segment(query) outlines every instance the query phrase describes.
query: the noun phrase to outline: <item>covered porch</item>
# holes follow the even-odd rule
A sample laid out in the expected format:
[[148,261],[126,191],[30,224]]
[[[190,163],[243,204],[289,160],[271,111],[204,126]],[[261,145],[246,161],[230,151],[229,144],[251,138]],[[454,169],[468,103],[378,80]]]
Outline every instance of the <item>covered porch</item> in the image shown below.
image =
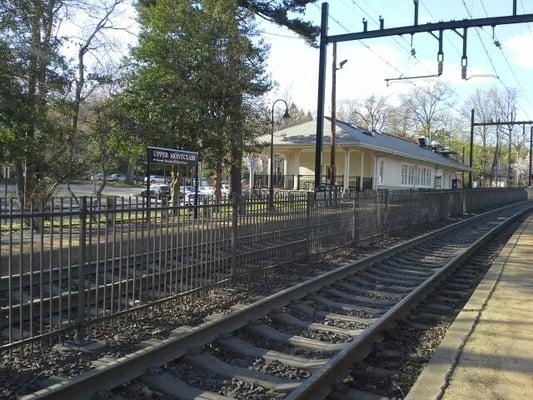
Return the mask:
[[[275,148],[275,158],[281,158],[281,164],[275,168],[272,180],[274,188],[282,190],[310,190],[314,189],[315,169],[315,153],[313,148],[302,149],[286,148]],[[351,147],[339,147],[336,151],[336,184],[342,191],[353,190],[362,190],[375,189],[375,170],[376,154],[370,151]],[[268,174],[254,174],[254,188],[268,188],[270,184],[270,164],[272,160],[268,159]],[[323,151],[321,178],[323,184],[327,184],[327,171],[330,164],[330,152],[328,147],[328,151]]]

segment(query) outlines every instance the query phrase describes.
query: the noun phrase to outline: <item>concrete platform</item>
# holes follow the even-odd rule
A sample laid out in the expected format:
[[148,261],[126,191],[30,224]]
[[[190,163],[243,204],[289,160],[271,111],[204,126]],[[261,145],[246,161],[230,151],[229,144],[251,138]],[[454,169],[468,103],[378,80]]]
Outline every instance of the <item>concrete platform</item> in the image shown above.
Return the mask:
[[444,339],[406,398],[410,400],[424,400],[433,399],[454,400],[458,399],[481,400],[533,399],[533,212],[528,217],[515,232],[493,264],[489,271],[452,325]]

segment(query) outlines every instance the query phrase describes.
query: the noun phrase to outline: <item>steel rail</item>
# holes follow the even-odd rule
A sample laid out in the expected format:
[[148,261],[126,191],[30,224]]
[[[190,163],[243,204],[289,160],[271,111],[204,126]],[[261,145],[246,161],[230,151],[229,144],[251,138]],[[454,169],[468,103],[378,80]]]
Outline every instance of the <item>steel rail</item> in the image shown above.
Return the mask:
[[472,244],[450,260],[430,277],[389,310],[332,358],[329,362],[315,372],[296,389],[287,396],[285,400],[322,400],[331,392],[333,386],[349,374],[350,368],[355,362],[360,361],[366,357],[368,348],[374,344],[383,332],[393,326],[395,322],[424,300],[436,286],[452,273],[455,268],[475,252],[480,246],[489,241],[502,230],[522,216],[532,210],[533,206],[518,212],[486,233]]
[[[366,267],[449,231],[468,225],[509,208],[515,207],[528,202],[520,202],[489,211],[471,218],[451,224],[394,246],[286,289],[232,312],[223,318],[205,323],[154,345],[134,352],[118,359],[105,366],[94,369],[68,380],[55,384],[21,398],[24,400],[49,399],[87,400],[99,391],[112,389],[144,374],[151,369],[172,361],[215,340],[220,335],[234,331],[278,308],[282,307],[309,294],[346,277]],[[411,295],[409,301],[405,298],[382,317],[359,337],[349,344],[324,367],[311,376],[294,394],[299,399],[315,399],[315,392],[309,397],[301,396],[302,391],[316,390],[316,382],[336,381],[338,377],[332,365],[348,365],[347,356],[352,354],[351,350],[356,343],[369,343],[375,336],[374,326],[380,327],[380,333],[392,320],[384,319],[404,310],[413,300]],[[495,232],[530,209],[531,205],[494,228],[489,233]],[[414,291],[419,294],[430,284],[424,284]],[[481,243],[481,239],[474,243],[477,247]],[[465,253],[453,258],[466,257]],[[439,271],[432,279],[443,274]],[[368,332],[374,332],[371,336]]]

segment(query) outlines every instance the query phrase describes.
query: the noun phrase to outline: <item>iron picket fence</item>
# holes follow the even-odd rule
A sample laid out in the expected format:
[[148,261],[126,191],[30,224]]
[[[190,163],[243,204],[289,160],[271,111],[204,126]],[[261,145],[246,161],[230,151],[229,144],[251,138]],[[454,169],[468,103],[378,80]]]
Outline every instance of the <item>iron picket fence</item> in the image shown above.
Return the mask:
[[76,331],[79,336],[87,324],[144,307],[200,289],[231,282],[232,278],[243,275],[253,276],[254,272],[306,257],[312,254],[348,244],[357,245],[366,240],[410,226],[421,225],[526,200],[527,192],[522,189],[477,189],[448,191],[366,191],[343,194],[334,190],[318,192],[278,192],[272,200],[267,193],[256,192],[245,196],[234,196],[228,201],[221,202],[205,197],[201,204],[173,206],[164,201],[153,202],[148,208],[145,200],[132,198],[103,198],[55,199],[47,204],[33,205],[23,212],[12,201],[0,216],[0,349],[12,349],[17,345],[48,340],[62,340]]

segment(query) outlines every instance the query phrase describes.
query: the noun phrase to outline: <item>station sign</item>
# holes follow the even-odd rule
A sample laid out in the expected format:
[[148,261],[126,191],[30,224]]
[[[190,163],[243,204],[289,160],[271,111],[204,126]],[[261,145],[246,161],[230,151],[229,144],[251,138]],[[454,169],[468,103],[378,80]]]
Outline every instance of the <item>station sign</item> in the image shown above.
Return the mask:
[[154,147],[148,147],[148,155],[149,157],[148,162],[153,163],[171,165],[182,165],[195,166],[198,164],[199,156],[197,152],[173,149]]

